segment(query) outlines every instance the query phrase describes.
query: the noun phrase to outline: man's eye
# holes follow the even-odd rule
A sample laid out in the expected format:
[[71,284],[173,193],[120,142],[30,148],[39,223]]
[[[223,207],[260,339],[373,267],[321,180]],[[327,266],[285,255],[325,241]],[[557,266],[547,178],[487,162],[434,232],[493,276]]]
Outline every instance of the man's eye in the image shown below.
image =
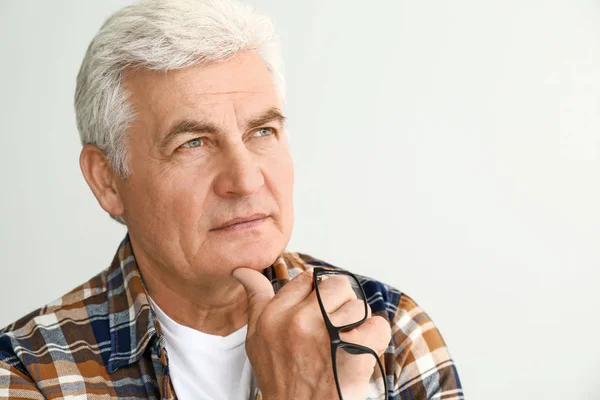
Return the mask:
[[194,148],[199,147],[204,145],[204,142],[202,138],[196,138],[194,139],[189,141],[183,144],[181,147],[186,148]]
[[274,133],[274,129],[272,128],[260,128],[253,133],[252,137],[261,137],[270,135]]

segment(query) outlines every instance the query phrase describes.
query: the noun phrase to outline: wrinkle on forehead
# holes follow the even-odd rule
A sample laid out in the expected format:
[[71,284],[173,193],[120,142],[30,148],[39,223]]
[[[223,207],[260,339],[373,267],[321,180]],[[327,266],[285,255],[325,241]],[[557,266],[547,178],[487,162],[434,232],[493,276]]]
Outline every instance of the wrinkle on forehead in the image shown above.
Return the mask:
[[180,97],[181,104],[191,106],[194,108],[200,106],[217,106],[225,102],[233,101],[234,102],[245,98],[249,98],[256,96],[268,94],[268,91],[242,91],[220,92],[211,92],[209,93],[201,91],[195,95],[191,93]]
[[227,95],[246,94],[256,94],[267,93],[264,91],[231,91],[227,92],[202,92],[203,95]]
[[208,121],[219,122],[230,127],[238,126],[267,108],[273,107],[282,108],[271,73],[257,54],[251,52],[220,63],[193,66],[179,70],[163,71],[155,71],[139,69],[131,70],[125,75],[124,86],[131,91],[132,106],[136,109],[138,127],[152,137],[161,136],[176,119],[203,119]]

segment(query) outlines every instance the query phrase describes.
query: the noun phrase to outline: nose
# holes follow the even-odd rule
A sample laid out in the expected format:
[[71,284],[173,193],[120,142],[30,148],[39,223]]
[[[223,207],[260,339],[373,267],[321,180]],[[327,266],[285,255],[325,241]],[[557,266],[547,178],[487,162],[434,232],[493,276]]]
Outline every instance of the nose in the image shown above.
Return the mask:
[[258,191],[264,184],[264,177],[259,165],[254,158],[254,154],[249,151],[244,144],[241,143],[225,150],[222,154],[222,164],[221,171],[214,182],[215,192],[222,197],[247,197],[252,195]]

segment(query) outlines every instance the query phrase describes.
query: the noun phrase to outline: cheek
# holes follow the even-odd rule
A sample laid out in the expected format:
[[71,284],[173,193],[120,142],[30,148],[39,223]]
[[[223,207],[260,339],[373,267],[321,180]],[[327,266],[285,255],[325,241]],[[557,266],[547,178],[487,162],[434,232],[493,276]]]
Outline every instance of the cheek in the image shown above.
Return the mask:
[[199,221],[202,217],[202,208],[210,187],[210,183],[199,172],[186,169],[158,172],[150,172],[142,178],[138,176],[134,178],[128,194],[131,212],[146,220],[145,224],[166,231],[185,230],[193,226],[197,228]]
[[203,214],[205,203],[211,189],[211,181],[206,176],[195,171],[187,171],[183,170],[179,173],[170,177],[168,181],[159,189],[161,198],[165,208],[170,209],[175,219],[180,223],[186,224],[188,222],[196,225]]
[[275,159],[269,167],[271,175],[271,189],[278,203],[281,215],[285,222],[287,222],[293,218],[293,198],[294,170],[292,161],[288,151],[284,152]]

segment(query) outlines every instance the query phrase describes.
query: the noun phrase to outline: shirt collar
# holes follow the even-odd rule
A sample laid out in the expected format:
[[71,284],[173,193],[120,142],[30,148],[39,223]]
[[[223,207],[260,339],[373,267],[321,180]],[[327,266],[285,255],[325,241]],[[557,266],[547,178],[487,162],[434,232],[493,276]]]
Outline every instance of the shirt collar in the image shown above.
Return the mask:
[[[120,245],[109,269],[106,282],[109,313],[109,326],[111,345],[111,351],[108,361],[107,369],[110,374],[124,366],[135,363],[141,358],[149,344],[161,331],[150,304],[149,299],[142,277],[138,268],[128,234],[127,234]],[[284,280],[279,280],[275,273],[274,266],[282,266],[287,269],[288,263],[282,254],[271,266],[265,269],[263,273],[271,282],[276,293],[284,283]]]
[[146,291],[135,259],[128,233],[121,243],[115,256],[107,277],[107,286],[109,314],[109,324],[111,344],[111,352],[108,362],[108,371],[112,373],[121,367],[136,362],[144,352],[149,342],[155,335],[154,319]]

